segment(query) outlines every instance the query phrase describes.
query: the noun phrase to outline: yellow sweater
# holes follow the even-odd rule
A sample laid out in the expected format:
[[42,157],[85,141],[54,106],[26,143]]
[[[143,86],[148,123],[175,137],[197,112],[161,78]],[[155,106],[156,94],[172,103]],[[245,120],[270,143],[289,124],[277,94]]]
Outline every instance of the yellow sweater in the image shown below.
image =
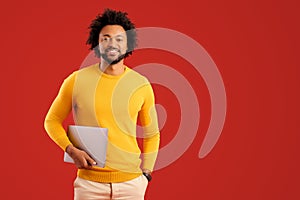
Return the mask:
[[[83,126],[95,126],[108,128],[108,138],[106,166],[104,168],[94,167],[90,170],[82,169],[78,169],[78,176],[85,179],[98,182],[123,182],[135,178],[141,174],[141,168],[152,170],[154,166],[158,151],[160,138],[158,126],[153,92],[150,84],[145,77],[127,67],[125,68],[125,72],[120,75],[116,76],[109,75],[104,73],[99,69],[99,65],[97,64],[76,71],[64,80],[58,95],[52,104],[45,119],[45,128],[50,137],[65,151],[66,147],[71,144],[62,125],[63,121],[72,110],[75,124]],[[141,166],[141,151],[137,143],[136,126],[138,117],[141,123],[143,132],[143,166]]]

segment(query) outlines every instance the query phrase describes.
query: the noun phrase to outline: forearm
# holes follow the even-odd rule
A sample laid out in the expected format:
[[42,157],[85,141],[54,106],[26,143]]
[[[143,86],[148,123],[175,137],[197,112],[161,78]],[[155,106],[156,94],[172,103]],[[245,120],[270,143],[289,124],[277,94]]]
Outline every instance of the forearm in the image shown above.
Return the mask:
[[158,126],[157,115],[155,107],[154,94],[151,85],[149,84],[142,88],[143,91],[145,96],[144,104],[143,104],[142,108],[139,113],[139,117],[141,124],[143,128],[144,135],[143,144],[143,164],[142,169],[144,172],[147,171],[153,171],[154,166],[157,156],[159,148],[160,139],[160,135]]
[[62,123],[57,120],[51,119],[51,117],[46,117],[44,124],[44,126],[50,138],[61,148],[65,151],[67,146],[71,144],[71,143],[68,138],[65,130],[62,125]]
[[152,171],[154,171],[153,170],[156,160],[159,148],[160,139],[160,135],[158,131],[157,133],[150,137],[144,138],[143,141],[143,171],[148,171],[146,170]]
[[70,111],[70,107],[69,109],[66,104],[65,106],[61,100],[57,98],[53,103],[50,108],[45,119],[44,126],[50,138],[61,148],[65,151],[66,147],[71,143],[68,138],[65,130],[63,126],[63,122],[66,117]]

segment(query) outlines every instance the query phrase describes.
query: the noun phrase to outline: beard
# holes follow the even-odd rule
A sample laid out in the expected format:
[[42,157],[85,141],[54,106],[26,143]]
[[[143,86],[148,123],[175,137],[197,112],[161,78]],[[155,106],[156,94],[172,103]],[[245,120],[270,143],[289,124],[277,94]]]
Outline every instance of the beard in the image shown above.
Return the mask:
[[[121,54],[121,53],[118,49],[108,48],[110,49],[106,49],[105,52],[106,53],[100,53],[100,55],[109,65],[113,65],[118,63],[129,55],[128,54],[127,51],[125,54]],[[117,50],[119,53],[120,54],[116,59],[112,59],[107,56],[107,53],[111,50]]]

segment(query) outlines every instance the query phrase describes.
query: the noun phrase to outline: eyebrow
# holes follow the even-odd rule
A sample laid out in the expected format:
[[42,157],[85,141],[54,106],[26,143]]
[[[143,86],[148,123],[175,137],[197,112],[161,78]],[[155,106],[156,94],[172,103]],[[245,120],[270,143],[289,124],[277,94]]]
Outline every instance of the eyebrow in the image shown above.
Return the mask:
[[[113,36],[115,37],[125,37],[123,35],[119,34],[117,35]],[[107,36],[108,37],[112,37],[112,36],[108,34],[104,34],[103,37]]]

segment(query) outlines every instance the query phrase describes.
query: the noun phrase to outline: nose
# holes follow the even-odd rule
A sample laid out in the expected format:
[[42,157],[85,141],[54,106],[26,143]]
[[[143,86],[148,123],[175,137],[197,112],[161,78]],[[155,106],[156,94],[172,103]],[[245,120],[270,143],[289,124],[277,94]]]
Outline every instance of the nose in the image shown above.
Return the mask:
[[108,43],[108,47],[116,47],[116,42],[114,38],[110,38]]

